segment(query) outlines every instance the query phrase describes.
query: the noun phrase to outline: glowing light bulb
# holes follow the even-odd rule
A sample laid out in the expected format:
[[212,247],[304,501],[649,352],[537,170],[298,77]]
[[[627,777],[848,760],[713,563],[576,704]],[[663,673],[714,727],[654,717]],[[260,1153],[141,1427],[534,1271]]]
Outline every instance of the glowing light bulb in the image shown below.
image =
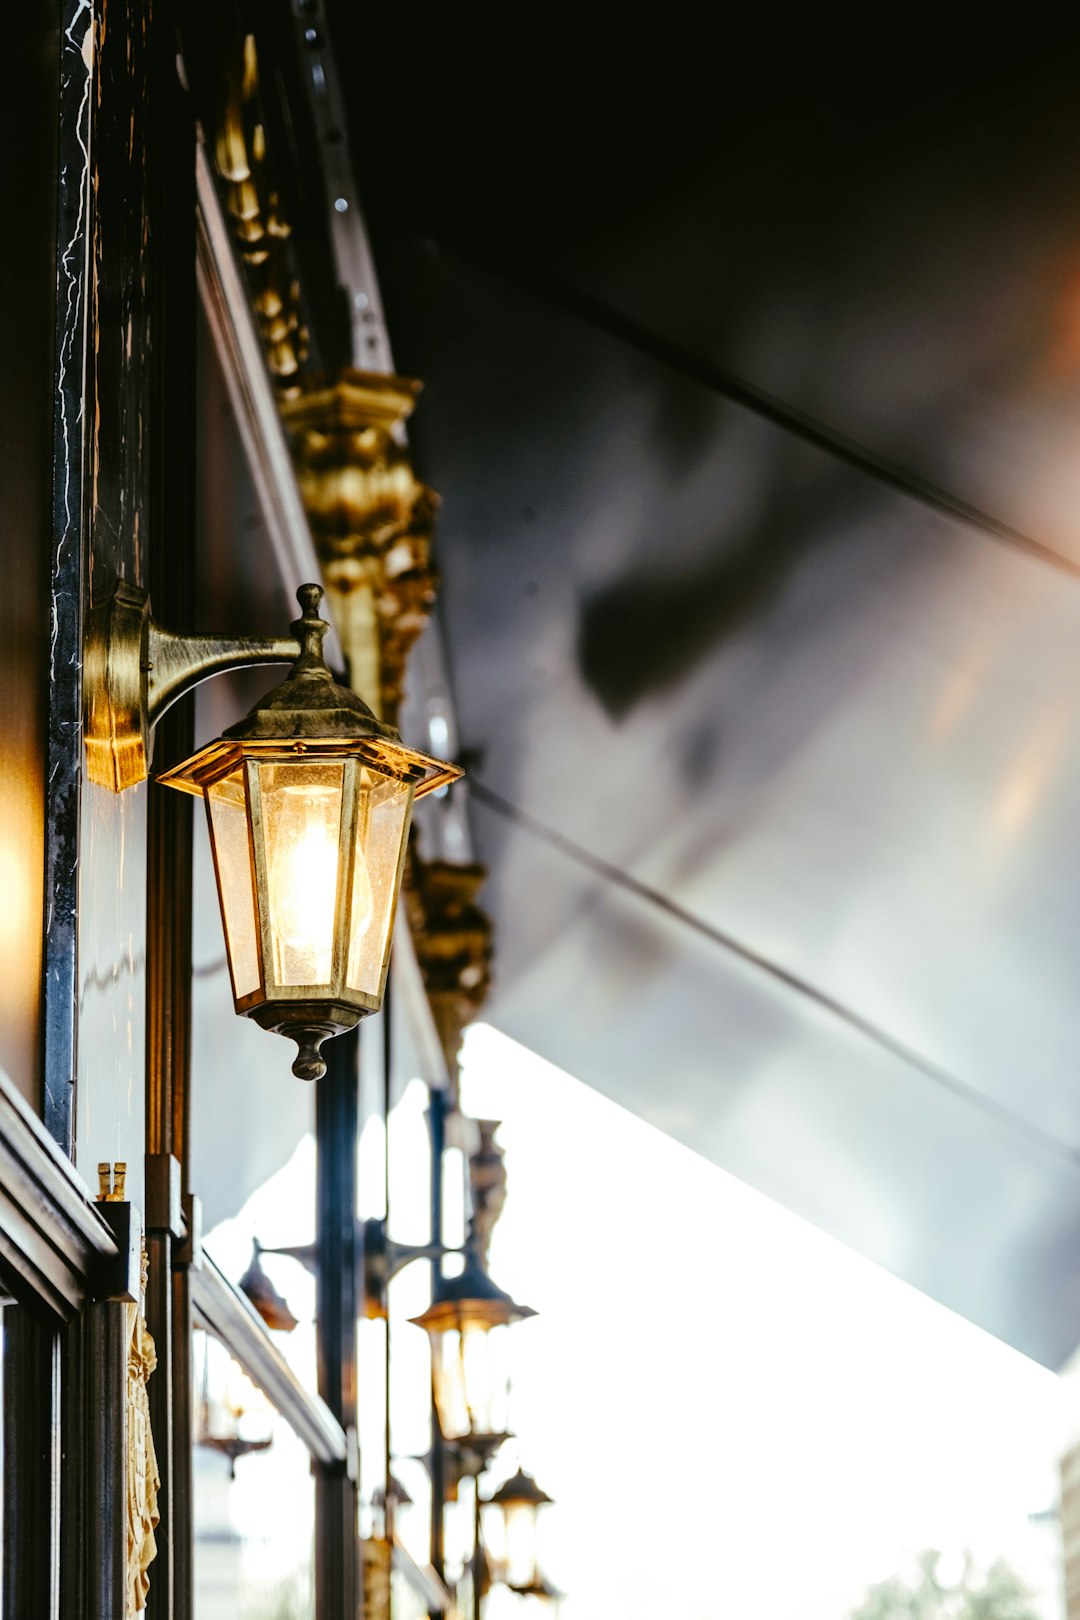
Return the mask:
[[535,1574],[537,1563],[537,1515],[535,1507],[530,1504],[515,1504],[504,1510],[507,1572],[510,1582],[519,1585],[527,1584]]
[[283,983],[320,984],[330,981],[337,891],[341,788],[314,782],[275,787],[269,807],[269,870],[270,910],[278,973]]

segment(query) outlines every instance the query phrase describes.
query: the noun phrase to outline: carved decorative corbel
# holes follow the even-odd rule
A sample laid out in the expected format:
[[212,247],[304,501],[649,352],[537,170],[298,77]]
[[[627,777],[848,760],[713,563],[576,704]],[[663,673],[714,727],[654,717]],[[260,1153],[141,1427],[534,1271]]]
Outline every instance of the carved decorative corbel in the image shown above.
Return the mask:
[[494,1139],[501,1122],[493,1120],[476,1120],[480,1136],[480,1146],[470,1155],[469,1174],[472,1211],[470,1222],[470,1237],[476,1248],[484,1268],[488,1268],[490,1257],[490,1244],[494,1228],[504,1209],[507,1196],[507,1176],[504,1150]]
[[456,1103],[457,1077],[464,1028],[478,1016],[490,991],[493,945],[491,920],[475,899],[487,876],[483,864],[424,860],[413,852],[407,871],[406,905],[417,954],[442,1049],[445,1056]]
[[260,74],[255,38],[248,34],[237,44],[222,76],[222,91],[214,142],[214,157],[237,247],[245,266],[253,307],[263,340],[267,364],[286,396],[294,389],[309,348],[309,336],[302,319],[301,294],[290,243],[292,228],[282,211],[267,141],[260,99]]
[[348,665],[350,684],[388,723],[395,724],[400,706],[408,651],[426,623],[435,600],[437,580],[431,557],[438,496],[417,479],[400,435],[401,426],[411,412],[421,385],[415,381],[385,374],[347,370],[331,378],[314,379],[282,406],[301,494],[315,540],[334,621]]
[[[161,1484],[151,1426],[147,1381],[157,1365],[156,1348],[145,1322],[143,1303],[127,1305],[129,1332],[127,1374],[127,1614],[130,1620],[144,1613],[150,1584],[149,1567],[157,1555],[155,1531],[160,1519],[158,1499]],[[142,1291],[145,1298],[148,1260],[143,1252]]]
[[390,1620],[391,1610],[392,1543],[384,1538],[369,1537],[361,1540],[363,1606],[362,1610],[363,1620]]

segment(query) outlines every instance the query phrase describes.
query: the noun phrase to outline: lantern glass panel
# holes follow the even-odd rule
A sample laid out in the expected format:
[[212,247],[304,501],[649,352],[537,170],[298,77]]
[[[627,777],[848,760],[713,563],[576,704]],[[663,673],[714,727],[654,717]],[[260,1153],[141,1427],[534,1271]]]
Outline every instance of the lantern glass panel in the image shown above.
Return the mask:
[[206,789],[207,811],[218,882],[234,996],[237,1001],[260,989],[260,973],[253,876],[248,824],[242,769],[238,768]]
[[388,945],[414,791],[412,784],[363,768],[358,798],[346,981],[349,988],[377,997],[381,996]]
[[446,1438],[460,1439],[472,1434],[490,1435],[504,1432],[507,1418],[509,1379],[505,1325],[493,1326],[464,1317],[454,1326],[433,1334],[433,1364],[435,1395],[443,1434]]
[[527,1585],[536,1577],[538,1552],[538,1508],[532,1503],[513,1503],[503,1506],[506,1577],[510,1584]]
[[268,917],[274,982],[283,986],[329,986],[332,976],[342,808],[343,770],[342,763],[288,763],[260,763],[258,767],[262,825],[266,860]]

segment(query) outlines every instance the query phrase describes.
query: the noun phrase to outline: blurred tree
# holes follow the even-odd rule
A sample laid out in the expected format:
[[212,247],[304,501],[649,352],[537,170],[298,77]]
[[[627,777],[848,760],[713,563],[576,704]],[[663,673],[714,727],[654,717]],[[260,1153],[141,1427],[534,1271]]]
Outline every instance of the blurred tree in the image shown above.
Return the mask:
[[1028,1592],[1015,1572],[1001,1559],[984,1571],[977,1568],[969,1555],[965,1555],[963,1573],[957,1582],[942,1578],[942,1554],[932,1549],[919,1554],[914,1581],[896,1576],[869,1589],[861,1605],[853,1613],[849,1620],[1040,1620]]

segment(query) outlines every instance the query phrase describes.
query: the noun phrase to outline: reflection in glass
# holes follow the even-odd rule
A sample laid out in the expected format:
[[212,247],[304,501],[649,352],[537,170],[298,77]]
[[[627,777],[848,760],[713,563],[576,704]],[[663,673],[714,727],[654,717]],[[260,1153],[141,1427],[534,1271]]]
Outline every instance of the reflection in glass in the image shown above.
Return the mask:
[[[210,1434],[231,1420],[241,1441],[255,1437],[255,1445],[235,1458],[225,1448],[196,1444],[193,1460],[195,1533],[194,1610],[199,1620],[314,1620],[313,1571],[314,1488],[308,1451],[270,1407],[241,1373],[215,1341],[210,1340]],[[206,1364],[207,1344],[196,1342],[196,1367]]]
[[373,995],[381,994],[388,943],[413,797],[413,787],[365,767],[361,774],[361,792],[358,800],[350,939],[346,981],[351,988]]
[[[341,763],[298,766],[292,763],[259,765],[260,791],[268,886],[268,905],[274,979],[281,985],[328,985],[331,978],[336,911],[343,772]],[[368,887],[366,913],[370,920],[370,891]]]
[[257,990],[260,983],[254,889],[245,799],[240,768],[213,785],[207,791],[208,810],[213,834],[213,845],[233,983],[234,998],[239,999]]

